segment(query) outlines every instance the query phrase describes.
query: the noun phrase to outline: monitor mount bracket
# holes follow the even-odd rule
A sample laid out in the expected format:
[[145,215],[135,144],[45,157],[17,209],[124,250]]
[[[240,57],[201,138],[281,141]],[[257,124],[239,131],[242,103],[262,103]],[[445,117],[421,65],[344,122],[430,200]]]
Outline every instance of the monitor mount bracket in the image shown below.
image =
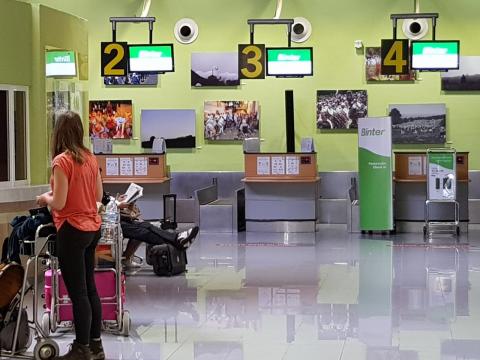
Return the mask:
[[432,40],[435,41],[436,39],[436,26],[439,15],[438,13],[415,13],[411,14],[391,14],[391,16],[390,17],[393,23],[393,39],[397,39],[397,26],[398,20],[403,19],[403,20],[408,19],[431,19],[432,23]]
[[294,19],[250,19],[246,22],[250,27],[250,44],[254,44],[254,35],[255,25],[287,25],[288,33],[288,47],[291,47],[291,38],[292,28],[294,23]]
[[117,23],[149,23],[149,44],[152,44],[153,38],[153,24],[156,20],[156,18],[154,17],[110,17],[109,19],[112,24],[112,42],[116,42],[116,37]]

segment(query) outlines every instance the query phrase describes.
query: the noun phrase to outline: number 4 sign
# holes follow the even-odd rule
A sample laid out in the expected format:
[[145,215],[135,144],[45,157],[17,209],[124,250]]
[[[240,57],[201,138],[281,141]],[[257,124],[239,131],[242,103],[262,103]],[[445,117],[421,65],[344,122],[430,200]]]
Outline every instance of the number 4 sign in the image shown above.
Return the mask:
[[381,75],[400,75],[409,74],[410,70],[409,45],[408,40],[387,40],[383,39],[381,45]]

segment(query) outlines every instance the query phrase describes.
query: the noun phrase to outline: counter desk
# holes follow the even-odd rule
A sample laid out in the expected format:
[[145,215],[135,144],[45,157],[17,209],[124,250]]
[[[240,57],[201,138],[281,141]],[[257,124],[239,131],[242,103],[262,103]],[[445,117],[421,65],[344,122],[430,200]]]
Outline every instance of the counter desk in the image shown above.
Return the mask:
[[115,194],[121,194],[125,193],[130,183],[135,183],[143,187],[143,196],[137,200],[137,204],[141,211],[143,219],[163,219],[163,195],[170,193],[170,177],[169,179],[166,163],[166,154],[157,154],[149,153],[147,154],[96,154],[97,161],[101,172],[105,191]]
[[[423,222],[425,218],[424,211],[425,202],[427,197],[427,160],[425,151],[395,151],[395,158],[394,195],[394,217],[398,227],[400,222],[404,224],[420,223],[423,227]],[[469,208],[468,204],[469,192],[468,163],[468,152],[457,152],[456,157],[457,188],[456,195],[460,208],[460,220],[463,224],[462,228],[464,231],[469,220]],[[437,204],[431,207],[430,215],[431,219],[439,221],[451,220],[454,216],[454,212],[451,204]],[[406,230],[408,233],[408,229],[399,229],[399,231]]]
[[245,185],[245,214],[247,231],[256,232],[315,232],[317,219],[318,184],[320,179],[318,175],[316,153],[245,153],[245,177],[243,181]]

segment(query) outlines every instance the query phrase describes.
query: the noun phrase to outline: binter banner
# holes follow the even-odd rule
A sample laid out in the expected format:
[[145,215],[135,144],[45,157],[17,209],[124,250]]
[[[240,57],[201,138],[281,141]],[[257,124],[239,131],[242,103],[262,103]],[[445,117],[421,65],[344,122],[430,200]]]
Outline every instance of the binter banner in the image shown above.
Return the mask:
[[360,227],[362,231],[382,231],[393,230],[393,211],[392,188],[392,136],[391,117],[378,117],[376,118],[362,118],[358,120],[359,162],[359,185],[360,207]]

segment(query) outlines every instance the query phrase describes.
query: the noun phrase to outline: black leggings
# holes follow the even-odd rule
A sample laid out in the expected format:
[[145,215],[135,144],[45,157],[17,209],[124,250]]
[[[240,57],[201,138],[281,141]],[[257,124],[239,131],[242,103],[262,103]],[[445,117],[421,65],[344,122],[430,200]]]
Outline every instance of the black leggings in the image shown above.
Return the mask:
[[96,288],[94,275],[95,261],[95,249],[100,238],[100,231],[87,232],[76,229],[66,221],[57,232],[57,253],[61,272],[70,298],[72,302],[76,337],[77,342],[84,345],[88,345],[91,339],[99,339],[101,335],[102,307]]

